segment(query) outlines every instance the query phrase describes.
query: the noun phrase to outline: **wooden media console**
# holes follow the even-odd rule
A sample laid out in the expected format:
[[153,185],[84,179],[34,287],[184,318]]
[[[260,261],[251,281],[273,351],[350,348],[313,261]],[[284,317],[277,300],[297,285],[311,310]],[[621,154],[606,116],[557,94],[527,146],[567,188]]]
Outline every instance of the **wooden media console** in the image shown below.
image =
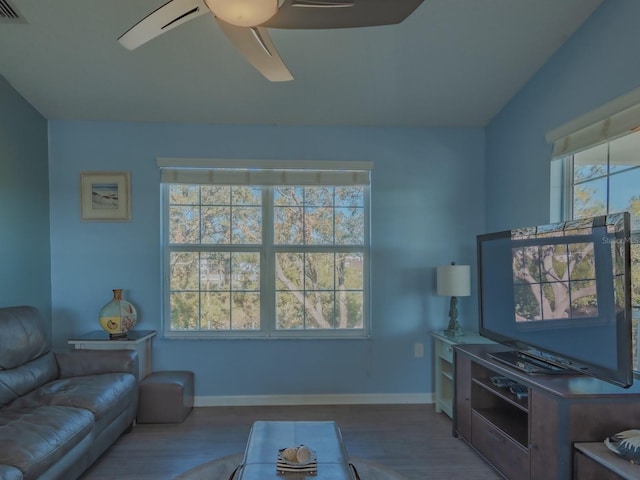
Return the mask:
[[[598,442],[611,435],[640,425],[640,386],[637,381],[628,390],[594,378],[582,375],[529,375],[490,358],[489,353],[508,350],[504,345],[458,345],[454,348],[455,378],[453,433],[465,440],[502,474],[509,479],[566,480],[573,478],[573,445],[577,442]],[[494,377],[502,377],[525,387],[526,396],[518,396],[505,387],[495,385]]]

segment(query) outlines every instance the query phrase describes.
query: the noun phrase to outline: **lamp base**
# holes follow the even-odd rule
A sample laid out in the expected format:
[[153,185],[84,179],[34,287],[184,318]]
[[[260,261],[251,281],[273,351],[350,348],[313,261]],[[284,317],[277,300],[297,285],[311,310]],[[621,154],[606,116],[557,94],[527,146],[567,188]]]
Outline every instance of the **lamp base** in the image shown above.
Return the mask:
[[450,320],[447,328],[444,332],[445,335],[452,337],[456,337],[462,335],[462,329],[460,325],[457,321],[458,314],[457,309],[457,298],[454,296],[452,296],[450,302],[450,307],[449,314]]
[[456,321],[452,321],[454,322],[449,322],[449,324],[446,330],[444,330],[444,334],[447,336],[452,337],[457,337],[461,336],[463,332],[461,327],[459,323]]

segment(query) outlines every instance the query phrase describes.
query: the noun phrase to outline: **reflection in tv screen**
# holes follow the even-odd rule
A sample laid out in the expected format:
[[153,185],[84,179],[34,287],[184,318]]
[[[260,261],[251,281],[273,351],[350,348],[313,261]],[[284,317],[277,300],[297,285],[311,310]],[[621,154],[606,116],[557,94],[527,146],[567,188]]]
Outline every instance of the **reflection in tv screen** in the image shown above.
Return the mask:
[[628,386],[633,382],[631,327],[630,239],[629,214],[625,212],[555,224],[478,235],[478,257],[480,333],[496,341],[510,346],[519,351],[573,370],[595,376],[619,385]]

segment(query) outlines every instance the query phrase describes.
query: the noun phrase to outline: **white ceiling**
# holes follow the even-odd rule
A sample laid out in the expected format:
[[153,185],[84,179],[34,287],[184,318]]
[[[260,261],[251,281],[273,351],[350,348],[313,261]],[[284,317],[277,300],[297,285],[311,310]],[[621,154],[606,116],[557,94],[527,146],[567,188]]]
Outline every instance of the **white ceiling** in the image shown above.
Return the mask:
[[254,70],[223,36],[212,16],[203,15],[130,52],[117,42],[118,36],[167,0],[9,0],[28,23],[0,23],[0,73],[47,119],[291,125],[328,125],[484,127],[597,7],[603,0],[427,0],[409,17],[399,25],[339,30],[270,30],[271,38],[295,78],[293,82],[270,83]]

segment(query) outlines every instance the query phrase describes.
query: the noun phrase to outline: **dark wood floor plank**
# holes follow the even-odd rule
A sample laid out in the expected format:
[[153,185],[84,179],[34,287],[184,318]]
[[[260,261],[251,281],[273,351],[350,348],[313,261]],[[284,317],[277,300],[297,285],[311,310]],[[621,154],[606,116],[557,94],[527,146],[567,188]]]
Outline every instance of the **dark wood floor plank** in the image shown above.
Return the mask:
[[219,457],[243,452],[251,426],[257,420],[335,420],[341,429],[345,445],[350,456],[380,463],[401,473],[411,480],[435,479],[440,480],[495,480],[501,478],[464,441],[451,437],[451,420],[442,413],[436,413],[431,405],[341,405],[336,406],[216,407],[199,407],[181,424],[152,425],[146,424],[137,425],[132,432],[121,437],[81,479],[86,480],[168,480],[189,469]]

